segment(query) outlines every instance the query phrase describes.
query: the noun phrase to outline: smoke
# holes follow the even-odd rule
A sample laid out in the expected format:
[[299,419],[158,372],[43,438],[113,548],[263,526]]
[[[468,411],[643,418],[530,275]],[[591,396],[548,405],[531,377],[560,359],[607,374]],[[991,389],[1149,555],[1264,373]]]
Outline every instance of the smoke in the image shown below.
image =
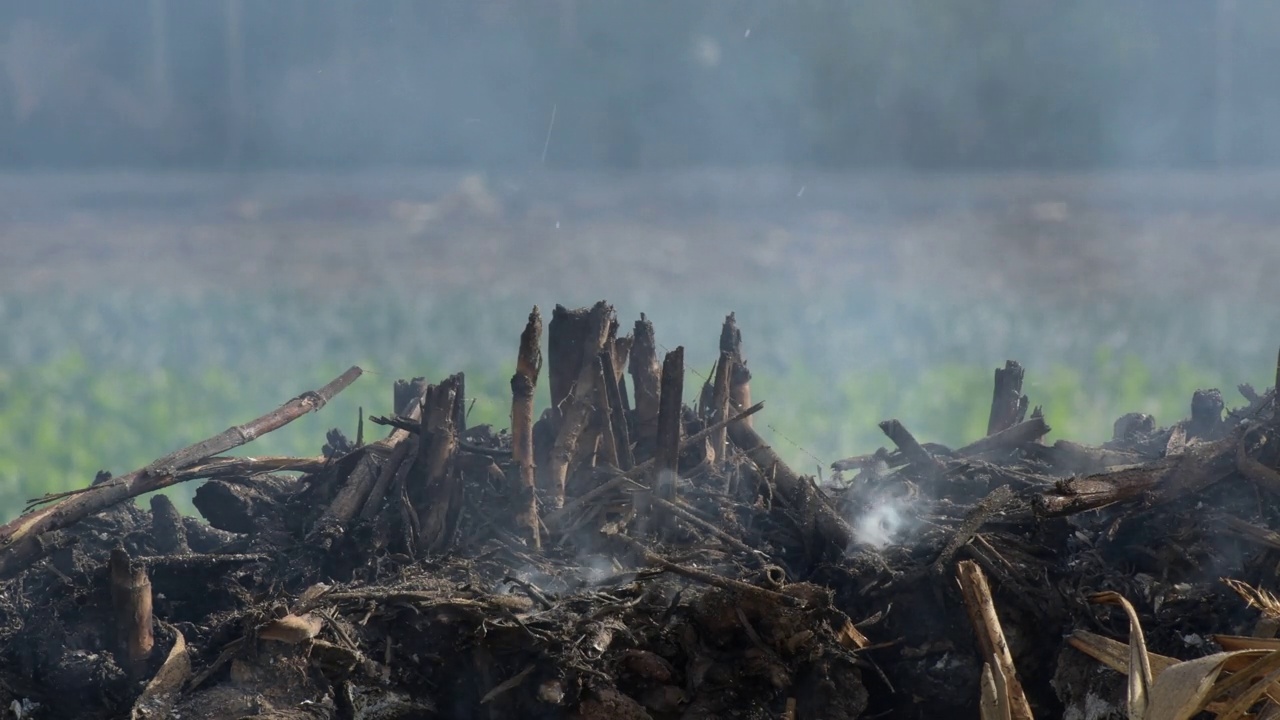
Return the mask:
[[877,549],[881,549],[895,542],[907,526],[907,513],[909,509],[906,504],[896,500],[884,500],[872,504],[871,508],[853,520],[852,525],[857,542],[870,545]]

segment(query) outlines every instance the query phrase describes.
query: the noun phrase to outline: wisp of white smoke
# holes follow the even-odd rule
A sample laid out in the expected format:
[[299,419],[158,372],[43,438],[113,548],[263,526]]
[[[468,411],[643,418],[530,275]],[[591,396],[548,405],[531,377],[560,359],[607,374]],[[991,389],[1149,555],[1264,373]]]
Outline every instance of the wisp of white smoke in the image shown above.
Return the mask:
[[888,546],[905,527],[908,519],[904,516],[905,506],[900,499],[885,499],[873,503],[870,509],[854,520],[853,527],[856,542],[870,545],[878,549]]

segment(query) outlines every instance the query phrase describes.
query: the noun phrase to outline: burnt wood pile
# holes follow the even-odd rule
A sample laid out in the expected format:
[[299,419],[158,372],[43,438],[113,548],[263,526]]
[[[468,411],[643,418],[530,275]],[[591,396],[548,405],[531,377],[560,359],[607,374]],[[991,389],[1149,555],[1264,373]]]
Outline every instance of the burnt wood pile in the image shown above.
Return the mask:
[[[0,531],[0,712],[23,718],[626,718],[1129,717],[1130,620],[1112,605],[1131,601],[1157,669],[1215,652],[1234,635],[1274,639],[1279,622],[1260,610],[1280,571],[1280,441],[1275,392],[1239,387],[1245,405],[1228,411],[1218,389],[1194,393],[1188,418],[1165,428],[1139,413],[1117,419],[1112,440],[1098,447],[1044,439],[1051,429],[1023,391],[1024,369],[1013,361],[996,370],[987,435],[957,449],[920,441],[897,419],[880,423],[891,447],[836,462],[825,480],[798,474],[757,434],[750,373],[734,315],[724,321],[714,371],[687,393],[683,348],[660,353],[653,325],[643,315],[625,335],[612,307],[555,308],[546,330],[536,307],[518,341],[509,430],[469,425],[465,375],[396,382],[390,412],[362,420],[355,438],[331,430],[316,458],[233,457],[223,454],[322,406],[361,375],[359,367],[263,416],[117,478],[103,473],[85,490],[41,499]],[[182,516],[162,493],[144,509],[133,498],[194,479],[199,518]],[[549,408],[535,418],[535,399],[545,386]]]

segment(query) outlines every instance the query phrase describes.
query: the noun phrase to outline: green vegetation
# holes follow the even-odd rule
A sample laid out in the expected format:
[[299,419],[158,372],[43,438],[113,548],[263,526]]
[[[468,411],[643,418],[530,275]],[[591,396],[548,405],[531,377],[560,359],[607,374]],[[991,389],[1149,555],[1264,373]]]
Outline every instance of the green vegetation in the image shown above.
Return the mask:
[[[320,386],[355,363],[367,374],[327,407],[237,451],[249,455],[318,455],[328,429],[337,427],[354,438],[360,407],[367,415],[388,413],[394,379],[466,372],[472,422],[508,426],[509,385],[518,338],[533,300],[549,320],[554,301],[577,307],[597,300],[567,288],[558,298],[460,297],[443,293],[339,292],[308,296],[297,293],[195,295],[171,289],[0,296],[0,516],[14,516],[28,498],[87,485],[100,468],[121,475],[171,451],[262,414],[297,394]],[[724,313],[736,310],[753,379],[753,397],[768,403],[756,426],[803,473],[886,444],[876,423],[897,417],[922,439],[956,446],[984,433],[994,368],[1012,357],[1027,367],[1025,391],[1045,412],[1055,437],[1095,442],[1108,438],[1114,419],[1126,412],[1149,412],[1165,426],[1187,415],[1196,388],[1219,387],[1230,405],[1242,403],[1233,388],[1248,381],[1260,390],[1273,384],[1275,319],[1226,313],[1206,302],[1171,312],[1159,303],[1057,303],[1044,307],[895,296],[879,290],[825,290],[820,298],[783,286],[726,297],[636,297],[619,288],[614,300],[625,333],[642,310],[654,321],[661,351],[685,345],[690,402],[711,366]],[[192,486],[170,492],[187,509]],[[366,434],[374,438],[386,429],[366,423]],[[539,411],[547,403],[545,380],[539,388]]]
[[[345,368],[338,363],[309,364],[296,373],[235,372],[217,367],[139,370],[124,366],[94,366],[75,351],[49,361],[0,369],[0,514],[10,518],[28,498],[84,486],[99,468],[125,473],[165,453],[261,414],[300,392],[322,384]],[[801,365],[776,374],[757,371],[752,394],[768,403],[758,422],[761,432],[799,469],[811,473],[840,457],[869,451],[886,443],[875,423],[896,416],[923,439],[955,445],[975,439],[985,431],[993,368],[943,363],[914,372],[877,371],[839,376]],[[1236,381],[1205,369],[1181,367],[1169,377],[1157,378],[1135,357],[1118,358],[1101,351],[1086,371],[1066,366],[1029,367],[1026,389],[1033,404],[1042,405],[1056,436],[1095,442],[1108,438],[1112,421],[1124,412],[1144,410],[1166,425],[1184,416],[1194,388],[1220,387],[1229,398]],[[368,415],[388,413],[392,375],[369,373],[322,411],[306,417],[237,451],[246,455],[317,455],[327,429],[336,426],[354,438],[359,407]],[[509,368],[476,363],[489,372],[467,373],[468,392],[475,400],[470,421],[506,427]],[[190,486],[170,493],[188,510]],[[385,429],[366,423],[366,433],[377,436]],[[689,394],[692,398],[698,376],[690,374]]]

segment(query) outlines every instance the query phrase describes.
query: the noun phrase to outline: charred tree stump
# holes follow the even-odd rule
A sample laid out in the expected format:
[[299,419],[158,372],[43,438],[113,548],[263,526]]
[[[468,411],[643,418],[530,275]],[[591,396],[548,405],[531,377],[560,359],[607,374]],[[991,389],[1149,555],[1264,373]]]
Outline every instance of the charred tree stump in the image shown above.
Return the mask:
[[651,457],[657,434],[661,377],[661,371],[658,363],[654,325],[641,313],[641,319],[635,322],[633,343],[629,360],[629,370],[634,385],[635,403],[635,455],[637,460]]
[[416,494],[411,493],[411,500],[417,508],[417,523],[420,530],[416,547],[429,554],[437,554],[446,550],[452,540],[457,520],[462,508],[462,485],[460,477],[454,471],[454,457],[458,443],[456,423],[460,379],[456,375],[445,380],[438,386],[428,387],[423,416],[418,458],[416,465],[426,477]]
[[595,409],[596,357],[606,346],[614,308],[602,301],[592,307],[589,315],[590,323],[590,332],[579,345],[583,355],[579,359],[580,372],[571,392],[564,401],[562,419],[550,457],[549,479],[551,502],[554,508],[563,507],[569,470]]
[[1008,360],[1003,369],[995,369],[994,388],[987,433],[988,436],[1005,430],[1023,421],[1030,401],[1022,392],[1024,369],[1017,361]]
[[1191,416],[1186,428],[1188,437],[1213,439],[1218,436],[1222,425],[1222,416],[1225,406],[1221,392],[1217,389],[1195,390],[1191,403]]
[[282,499],[293,484],[292,479],[271,476],[254,480],[252,484],[227,480],[210,480],[199,487],[193,498],[193,505],[213,528],[237,533],[251,533],[258,527],[259,519],[275,514]]
[[[746,365],[746,360],[743,355],[741,333],[736,324],[735,313],[730,313],[723,322],[720,344],[721,355],[728,353],[732,360],[730,378],[730,400],[735,411],[739,412],[752,405],[750,385],[751,375]],[[748,418],[745,421],[750,428],[752,420]]]
[[[566,403],[582,371],[584,354],[584,344],[592,344],[587,340],[592,331],[591,309],[585,308],[570,310],[561,305],[556,305],[548,327],[547,375],[551,407],[557,420],[562,418],[567,408]],[[590,353],[592,359],[598,350]]]
[[526,542],[536,549],[541,548],[539,521],[537,507],[533,431],[533,411],[535,391],[542,364],[540,348],[542,321],[536,305],[529,316],[526,327],[521,336],[516,371],[511,380],[512,398],[512,441],[513,461],[520,471],[515,493],[517,512],[515,524]]
[[186,530],[183,524],[181,515],[168,496],[161,494],[152,495],[150,502],[152,514],[151,535],[156,551],[165,554],[185,554],[190,552]]
[[427,384],[424,377],[417,377],[407,381],[402,379],[395,381],[393,388],[393,409],[396,414],[402,416],[408,416],[412,409],[411,403],[420,402],[425,394]]
[[152,604],[151,583],[144,567],[134,566],[127,552],[122,548],[117,548],[112,551],[108,565],[119,664],[127,670],[131,678],[138,679],[144,676],[154,644],[152,621]]
[[[342,484],[336,495],[314,526],[310,538],[325,549],[332,547],[335,540],[346,532],[350,523],[358,516],[373,518],[382,506],[388,488],[398,468],[409,456],[411,433],[403,429],[395,429],[385,438],[364,447],[355,467]],[[406,416],[415,421],[421,415],[421,405],[418,398],[409,397]],[[395,388],[396,400],[402,400],[405,392],[399,382]]]
[[654,479],[652,486],[658,497],[670,501],[675,500],[682,430],[682,409],[684,366],[684,348],[680,346],[665,356],[662,370],[657,439],[655,450]]

